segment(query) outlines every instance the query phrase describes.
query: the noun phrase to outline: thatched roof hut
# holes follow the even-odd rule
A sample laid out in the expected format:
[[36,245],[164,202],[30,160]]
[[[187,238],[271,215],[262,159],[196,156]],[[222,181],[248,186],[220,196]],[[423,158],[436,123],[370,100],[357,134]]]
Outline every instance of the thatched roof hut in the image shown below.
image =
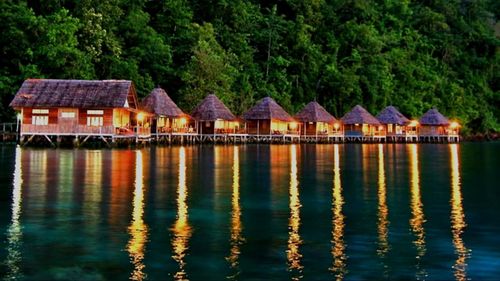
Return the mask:
[[223,120],[236,121],[237,119],[233,113],[213,94],[210,94],[200,103],[198,105],[194,110],[191,115],[195,119],[199,121],[210,121]]
[[145,110],[156,115],[163,116],[171,118],[178,118],[187,116],[173,101],[168,95],[164,89],[160,88],[155,88],[148,96],[143,99],[141,103],[141,107]]
[[287,112],[270,97],[266,97],[257,102],[258,103],[242,115],[245,120],[277,120],[287,122],[291,122],[295,121]]
[[130,80],[70,80],[48,79],[26,79],[10,104],[13,108],[31,107],[64,108],[120,108],[122,107],[137,108],[137,101],[135,88]]
[[393,106],[388,106],[380,112],[377,116],[377,119],[383,124],[390,124],[405,125],[407,124],[411,121],[401,113],[398,110],[398,109]]
[[433,108],[429,110],[420,118],[419,122],[421,125],[440,126],[446,126],[450,124],[449,120],[444,116],[437,110],[437,109]]
[[295,118],[302,122],[316,122],[333,123],[337,121],[336,118],[326,111],[320,104],[315,101],[311,101],[313,102],[308,103],[300,112],[295,115]]
[[378,119],[377,119],[361,106],[360,105],[356,105],[352,110],[344,115],[341,119],[343,123],[347,125],[360,124],[379,125],[381,124]]

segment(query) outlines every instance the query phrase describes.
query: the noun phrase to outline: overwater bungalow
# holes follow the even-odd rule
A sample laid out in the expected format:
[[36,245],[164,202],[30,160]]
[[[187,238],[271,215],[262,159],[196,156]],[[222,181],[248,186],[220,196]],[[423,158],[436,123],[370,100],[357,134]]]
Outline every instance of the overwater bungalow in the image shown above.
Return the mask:
[[301,135],[306,141],[309,140],[318,141],[319,139],[334,140],[341,140],[343,135],[341,123],[333,116],[324,109],[320,104],[315,101],[312,101],[305,106],[300,112],[295,115],[295,118],[300,121],[301,131],[300,129]]
[[46,79],[28,79],[23,83],[10,104],[14,109],[20,112],[19,117],[21,125],[20,134],[22,142],[26,136],[28,142],[39,136],[53,144],[54,137],[58,143],[65,137],[72,137],[76,143],[83,142],[90,138],[98,138],[105,142],[131,138],[136,141],[140,138],[146,139],[150,137],[150,130],[145,112],[139,112],[136,91],[134,85],[131,81],[125,80],[68,80]]
[[385,140],[386,133],[384,128],[378,119],[377,119],[361,106],[357,104],[352,110],[344,115],[341,119],[344,125],[344,133],[346,140],[351,141],[378,141]]
[[215,136],[220,135],[236,134],[240,133],[243,134],[244,126],[238,118],[213,94],[209,94],[194,110],[191,115],[195,122],[196,132],[201,135],[208,136],[211,140],[215,141]]
[[179,134],[194,133],[194,128],[189,126],[189,121],[191,117],[185,113],[177,106],[163,89],[158,87],[153,90],[149,95],[142,100],[141,108],[153,115],[151,126],[151,129],[155,137],[164,136],[170,134]]
[[270,140],[274,137],[291,139],[299,137],[299,129],[298,122],[270,97],[266,97],[257,102],[258,103],[242,115],[247,125],[247,131],[249,135],[253,135],[258,140]]
[[456,122],[451,122],[436,109],[433,108],[429,110],[420,118],[419,122],[420,126],[419,131],[419,137],[420,141],[427,141],[431,142],[438,141],[459,142],[459,124]]
[[382,123],[386,132],[386,136],[387,140],[396,142],[397,141],[416,141],[418,136],[417,135],[418,122],[410,120],[400,112],[399,112],[397,108],[393,106],[387,106],[377,115],[377,119]]

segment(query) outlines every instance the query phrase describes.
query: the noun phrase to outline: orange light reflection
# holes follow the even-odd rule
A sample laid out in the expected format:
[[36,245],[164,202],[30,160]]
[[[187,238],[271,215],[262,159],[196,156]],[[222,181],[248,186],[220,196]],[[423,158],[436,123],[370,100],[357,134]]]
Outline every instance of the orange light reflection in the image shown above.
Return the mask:
[[147,278],[146,274],[144,272],[145,266],[143,261],[145,253],[145,245],[147,241],[148,231],[147,225],[144,222],[143,216],[144,212],[144,205],[143,162],[143,158],[142,151],[138,150],[136,152],[135,181],[134,183],[135,187],[133,195],[133,203],[132,220],[128,230],[131,237],[127,246],[127,250],[131,259],[134,269],[130,277],[131,280],[143,280]]
[[470,255],[470,251],[466,247],[462,239],[462,235],[466,225],[464,212],[462,204],[461,183],[458,150],[458,144],[450,144],[451,180],[452,185],[451,188],[451,223],[453,242],[457,256],[457,258],[453,267],[456,280],[467,280],[467,276],[466,272],[467,266],[466,262]]
[[410,152],[409,157],[410,161],[411,195],[411,209],[412,217],[410,220],[410,227],[415,237],[413,243],[415,245],[417,253],[416,256],[417,260],[416,262],[417,274],[416,279],[420,280],[427,278],[427,273],[423,267],[422,269],[421,261],[426,253],[425,231],[424,228],[425,219],[423,211],[423,205],[421,201],[420,186],[419,161],[418,160],[418,148],[417,144],[409,144]]
[[385,175],[384,154],[384,145],[379,143],[378,148],[378,164],[379,168],[378,173],[378,248],[377,252],[380,257],[383,258],[386,256],[389,250],[388,235],[388,227],[389,223],[388,218],[388,209],[386,201],[386,179]]
[[179,267],[174,276],[174,280],[187,280],[188,278],[185,268],[186,265],[185,258],[187,254],[188,247],[188,243],[192,233],[192,230],[188,221],[188,206],[186,202],[188,194],[186,183],[186,161],[185,148],[180,146],[179,151],[179,168],[177,198],[177,218],[173,228],[174,235],[172,240],[173,254],[172,258],[177,262]]
[[334,167],[333,171],[334,173],[333,185],[332,210],[333,219],[332,217],[332,247],[331,251],[333,258],[333,265],[330,269],[334,274],[337,280],[343,280],[347,272],[346,267],[346,263],[347,257],[345,252],[346,250],[344,239],[345,218],[342,209],[344,202],[342,194],[342,189],[340,173],[340,165],[339,144],[334,144]]
[[291,163],[290,174],[290,187],[289,191],[290,201],[289,206],[290,210],[289,227],[289,234],[287,256],[289,271],[297,271],[299,275],[292,278],[292,279],[297,280],[301,278],[303,266],[301,264],[302,255],[300,253],[299,248],[302,242],[299,232],[300,222],[300,210],[301,206],[300,202],[298,186],[297,150],[296,144],[292,144],[290,148],[290,159]]
[[233,173],[232,196],[232,206],[231,229],[231,238],[230,242],[231,246],[230,253],[229,257],[226,258],[229,263],[231,268],[237,271],[234,275],[229,277],[232,279],[238,276],[239,272],[239,263],[240,247],[244,240],[242,236],[242,231],[241,212],[239,190],[240,186],[239,182],[240,178],[239,175],[240,171],[239,166],[239,148],[236,146],[234,146],[233,155]]

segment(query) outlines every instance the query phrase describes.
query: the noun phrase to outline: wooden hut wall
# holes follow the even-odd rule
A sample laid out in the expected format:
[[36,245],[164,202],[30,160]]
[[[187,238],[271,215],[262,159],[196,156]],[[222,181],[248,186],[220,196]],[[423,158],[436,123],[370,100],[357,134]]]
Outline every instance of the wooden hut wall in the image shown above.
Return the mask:
[[201,134],[214,134],[215,122],[213,121],[199,121],[198,124],[198,133]]
[[59,110],[59,114],[58,118],[59,118],[58,124],[62,127],[66,127],[68,131],[69,130],[73,130],[73,129],[78,123],[78,109],[76,108],[60,108]]
[[304,125],[305,129],[302,132],[303,135],[315,135],[317,131],[317,123],[315,122],[305,122]]
[[259,134],[264,135],[269,134],[271,133],[271,129],[270,120],[247,120],[246,127],[247,125],[247,130],[248,134]]
[[428,136],[431,135],[442,135],[446,134],[446,130],[445,126],[439,125],[422,125],[419,129],[419,134]]
[[32,108],[23,108],[22,111],[22,118],[23,116],[22,124],[32,124]]

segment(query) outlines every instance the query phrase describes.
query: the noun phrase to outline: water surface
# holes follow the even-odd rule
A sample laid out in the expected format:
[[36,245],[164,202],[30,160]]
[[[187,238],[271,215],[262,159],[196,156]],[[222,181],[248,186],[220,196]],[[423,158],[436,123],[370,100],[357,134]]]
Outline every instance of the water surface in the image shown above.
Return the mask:
[[498,183],[500,162],[500,143],[465,143],[448,145],[396,144],[194,146],[152,147],[136,150],[35,149],[1,146],[0,195],[0,276],[6,280],[26,279],[30,280],[63,279],[105,280],[184,279],[200,280],[247,279],[299,279],[314,280],[337,279],[422,279],[437,280],[496,279],[500,274],[500,187]]

